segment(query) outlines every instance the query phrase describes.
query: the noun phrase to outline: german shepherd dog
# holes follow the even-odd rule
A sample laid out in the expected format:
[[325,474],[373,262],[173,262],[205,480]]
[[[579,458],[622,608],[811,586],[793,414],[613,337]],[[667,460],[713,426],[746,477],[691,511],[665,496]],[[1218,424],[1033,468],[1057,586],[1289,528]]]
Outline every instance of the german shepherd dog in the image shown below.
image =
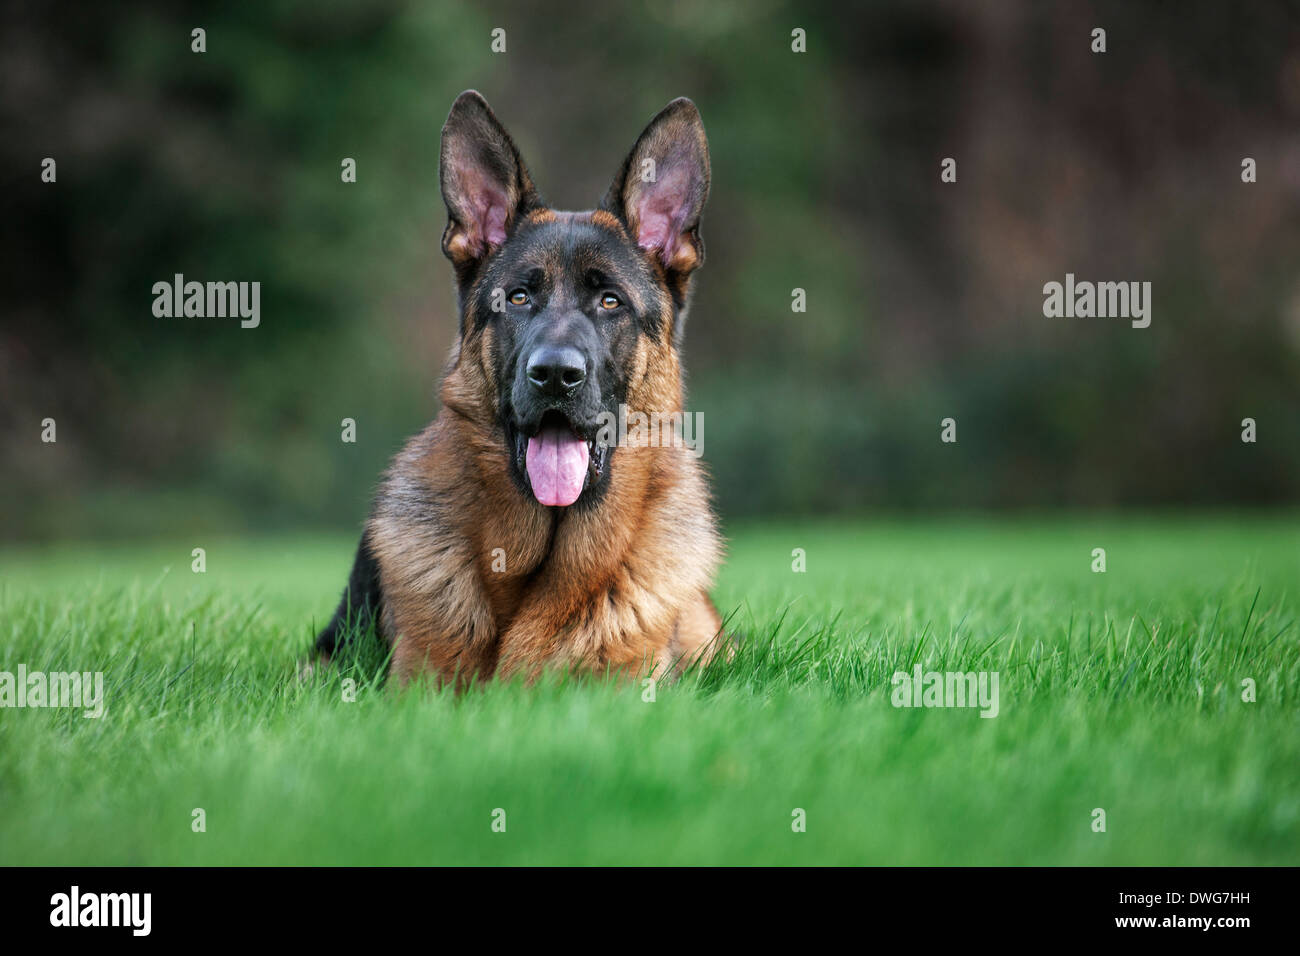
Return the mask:
[[698,226],[711,181],[707,142],[697,107],[684,97],[668,104],[641,134],[594,212],[557,212],[543,202],[510,136],[477,91],[456,98],[442,131],[439,181],[449,217],[441,245],[455,272],[460,314],[459,334],[440,388],[440,415],[397,454],[381,484],[338,609],[316,641],[317,651],[326,661],[349,635],[372,624],[392,649],[390,673],[401,685],[423,674],[458,688],[495,676],[534,679],[547,668],[624,676],[672,674],[690,662],[708,660],[722,639],[720,618],[708,595],[722,552],[699,460],[679,442],[610,441],[605,428],[620,408],[665,416],[684,412],[680,349],[692,275],[705,256]]

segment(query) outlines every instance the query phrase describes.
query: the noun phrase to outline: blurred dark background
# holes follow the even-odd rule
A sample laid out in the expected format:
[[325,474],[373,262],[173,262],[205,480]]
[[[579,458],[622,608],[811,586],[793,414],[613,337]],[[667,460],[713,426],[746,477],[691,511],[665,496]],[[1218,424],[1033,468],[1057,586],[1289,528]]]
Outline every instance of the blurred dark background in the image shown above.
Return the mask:
[[[575,4],[417,2],[6,4],[0,46],[0,142],[6,226],[0,361],[1,535],[13,539],[310,526],[358,528],[387,458],[436,412],[435,386],[456,328],[449,268],[437,245],[446,216],[437,189],[438,130],[456,93],[480,89],[515,137],[546,199],[563,208],[591,208],[646,121],[675,95],[698,103],[710,138],[715,183],[702,230],[709,249],[686,334],[690,408],[705,415],[705,449],[724,516],[882,511],[1295,505],[1300,487],[1300,18],[1296,4],[887,1],[861,5],[673,1]],[[1070,272],[1084,279],[1153,282],[1153,324],[1142,331],[1119,319],[1045,319],[1042,286]],[[154,318],[152,283],[186,278],[262,282],[261,327],[247,331],[232,319]],[[939,443],[943,417],[958,420],[958,444]],[[942,158],[958,159],[958,183],[940,183]],[[1257,419],[1259,442],[1241,443],[1241,419]],[[358,182],[340,182],[342,158],[357,159]],[[357,444],[340,442],[342,418],[357,420]],[[1107,29],[1107,53],[1090,52],[1092,28]],[[39,181],[45,156],[57,159],[57,184]],[[1241,160],[1257,160],[1258,183],[1241,183]],[[39,441],[45,417],[57,419],[57,444]],[[206,29],[207,53],[190,52],[192,28]],[[793,28],[807,30],[807,54],[791,53]],[[793,288],[807,290],[807,313],[791,313]],[[506,53],[489,49],[496,27],[506,30]]]

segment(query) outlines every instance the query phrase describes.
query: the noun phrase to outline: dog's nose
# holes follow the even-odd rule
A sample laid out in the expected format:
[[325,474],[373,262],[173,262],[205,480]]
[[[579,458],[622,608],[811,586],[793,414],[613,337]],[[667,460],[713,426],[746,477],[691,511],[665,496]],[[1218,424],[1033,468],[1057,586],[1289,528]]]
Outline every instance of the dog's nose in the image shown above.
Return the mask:
[[575,391],[586,379],[585,359],[580,351],[572,347],[555,347],[545,346],[535,350],[528,359],[526,374],[530,383],[543,395],[554,397],[564,397]]

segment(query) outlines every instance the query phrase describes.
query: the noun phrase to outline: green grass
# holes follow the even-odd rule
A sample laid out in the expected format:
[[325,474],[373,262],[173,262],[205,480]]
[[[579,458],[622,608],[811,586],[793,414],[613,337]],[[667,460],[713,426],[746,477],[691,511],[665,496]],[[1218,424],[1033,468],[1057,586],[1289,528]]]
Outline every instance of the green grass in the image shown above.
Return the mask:
[[[660,863],[1025,864],[1300,864],[1300,665],[1296,586],[1300,579],[1300,518],[1246,517],[785,524],[735,528],[716,599],[746,643],[736,659],[659,689],[649,704],[640,689],[590,681],[488,687],[461,696],[384,688],[367,656],[302,685],[294,666],[337,597],[351,559],[351,539],[306,538],[6,552],[1,555],[0,670],[104,670],[107,711],[98,721],[67,710],[0,709],[0,864]],[[891,707],[891,674],[920,662],[926,670],[999,671],[1000,716],[987,720],[968,710]],[[190,572],[191,547],[207,548],[207,574]],[[1107,549],[1107,574],[1090,572],[1092,548]],[[806,549],[807,573],[791,572],[792,548]],[[791,832],[794,807],[807,811],[807,832]],[[343,701],[344,677],[360,681],[356,702]],[[191,832],[191,811],[206,810],[206,833]],[[1092,832],[1092,810],[1106,810],[1107,833]],[[1258,701],[1242,702],[1242,679],[1256,681]],[[493,809],[506,810],[506,833],[492,832]]]

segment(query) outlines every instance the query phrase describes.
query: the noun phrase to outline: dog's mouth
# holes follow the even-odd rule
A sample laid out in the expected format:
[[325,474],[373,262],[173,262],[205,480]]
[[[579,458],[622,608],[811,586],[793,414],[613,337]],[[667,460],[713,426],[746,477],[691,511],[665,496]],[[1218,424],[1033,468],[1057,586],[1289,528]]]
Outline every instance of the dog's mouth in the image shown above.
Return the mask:
[[575,503],[585,490],[600,478],[605,468],[608,449],[593,436],[589,438],[560,411],[550,410],[531,429],[516,425],[512,429],[514,461],[537,501],[547,507],[566,507]]

